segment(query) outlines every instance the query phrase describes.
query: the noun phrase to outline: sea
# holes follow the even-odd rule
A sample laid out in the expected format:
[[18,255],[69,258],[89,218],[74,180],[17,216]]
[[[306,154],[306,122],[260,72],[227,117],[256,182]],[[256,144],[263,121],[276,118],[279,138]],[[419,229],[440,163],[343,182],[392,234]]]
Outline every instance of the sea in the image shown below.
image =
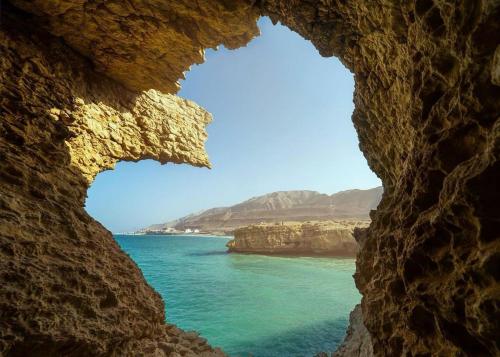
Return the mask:
[[195,330],[213,346],[219,347],[230,356],[278,357],[313,356],[320,351],[333,352],[342,341],[348,324],[349,313],[361,298],[354,284],[355,260],[342,258],[284,257],[227,253],[225,245],[230,238],[199,236],[177,236],[146,235],[136,236],[114,235],[121,248],[139,265],[148,283],[164,298],[167,321],[185,330]]

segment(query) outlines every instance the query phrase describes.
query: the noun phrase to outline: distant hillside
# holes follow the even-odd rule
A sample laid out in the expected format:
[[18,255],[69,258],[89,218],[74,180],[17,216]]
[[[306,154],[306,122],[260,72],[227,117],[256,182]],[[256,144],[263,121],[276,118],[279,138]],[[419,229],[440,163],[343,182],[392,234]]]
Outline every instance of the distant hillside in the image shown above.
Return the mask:
[[221,207],[213,208],[166,223],[152,225],[143,230],[160,230],[169,227],[179,230],[192,229],[198,229],[202,231],[215,232],[231,231],[239,227],[264,222],[297,221],[311,221],[341,219],[369,219],[370,210],[375,209],[380,201],[383,190],[381,186],[372,189],[362,190],[357,189],[338,192],[332,195],[323,194],[313,191],[280,191],[256,197],[230,207]]

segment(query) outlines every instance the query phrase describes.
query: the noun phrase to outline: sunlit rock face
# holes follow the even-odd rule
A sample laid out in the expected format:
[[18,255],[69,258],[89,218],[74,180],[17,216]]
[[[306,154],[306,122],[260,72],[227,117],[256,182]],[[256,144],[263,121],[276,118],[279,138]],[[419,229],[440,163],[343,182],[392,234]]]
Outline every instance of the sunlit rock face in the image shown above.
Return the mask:
[[0,272],[3,278],[0,293],[0,352],[13,355],[63,355],[135,354],[152,355],[218,353],[202,341],[164,324],[163,302],[147,284],[135,264],[119,249],[109,232],[87,215],[83,208],[86,190],[94,175],[119,161],[145,158],[204,166],[209,165],[203,147],[209,114],[192,103],[167,94],[177,91],[177,81],[191,64],[203,61],[202,49],[223,44],[233,49],[248,42],[258,32],[255,23],[258,14],[269,15],[313,42],[323,56],[337,55],[356,77],[353,120],[368,163],[384,182],[384,197],[377,211],[372,214],[373,224],[361,237],[363,247],[358,255],[356,282],[363,296],[362,312],[376,355],[499,355],[498,337],[499,203],[500,50],[498,46],[500,7],[496,1],[440,1],[426,0],[395,2],[384,0],[333,1],[225,1],[161,1],[13,0],[2,5],[0,73],[0,158]]
[[0,290],[0,355],[27,356],[95,355],[114,354],[118,356],[141,354],[149,356],[167,354],[171,352],[214,355],[222,354],[207,345],[205,341],[165,324],[164,305],[159,295],[147,284],[137,266],[117,245],[109,232],[86,213],[83,207],[87,188],[97,173],[113,167],[117,161],[149,158],[164,162],[186,163],[197,166],[209,166],[204,146],[206,137],[205,126],[211,119],[211,115],[195,104],[170,94],[165,94],[152,90],[140,93],[132,92],[116,82],[94,72],[89,62],[52,36],[39,33],[9,7],[3,7],[0,41],[0,133],[0,218],[0,270],[2,286]]
[[192,64],[201,64],[204,60],[204,48],[216,48],[220,44],[232,49],[241,46],[259,33],[256,23],[257,11],[241,0],[186,0],[182,1],[142,0],[123,1],[119,0],[96,1],[84,0],[10,0],[14,5],[35,15],[44,28],[53,34],[62,37],[67,44],[85,56],[91,59],[96,69],[117,80],[130,89],[143,90],[154,88],[164,92],[176,92],[179,88],[178,81]]
[[359,221],[340,220],[336,221],[308,222],[283,222],[272,224],[264,224],[252,225],[239,228],[234,231],[234,239],[227,243],[228,251],[238,253],[277,254],[290,255],[318,255],[344,257],[355,257],[358,251],[359,246],[353,235],[354,229],[369,226],[369,221]]

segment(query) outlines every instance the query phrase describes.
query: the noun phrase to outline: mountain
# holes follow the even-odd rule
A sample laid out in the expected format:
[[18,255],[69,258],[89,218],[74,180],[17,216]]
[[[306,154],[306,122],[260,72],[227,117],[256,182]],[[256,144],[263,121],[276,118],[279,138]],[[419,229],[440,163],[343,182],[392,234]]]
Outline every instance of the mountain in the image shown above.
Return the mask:
[[356,189],[338,192],[332,195],[322,194],[315,191],[279,191],[252,198],[241,203],[228,207],[219,207],[206,210],[196,214],[192,214],[170,222],[149,226],[141,231],[171,228],[183,231],[187,229],[196,229],[209,232],[221,232],[230,231],[243,226],[264,222],[297,221],[311,221],[341,219],[369,219],[370,210],[375,209],[380,201],[383,190],[381,186],[372,189],[364,190]]

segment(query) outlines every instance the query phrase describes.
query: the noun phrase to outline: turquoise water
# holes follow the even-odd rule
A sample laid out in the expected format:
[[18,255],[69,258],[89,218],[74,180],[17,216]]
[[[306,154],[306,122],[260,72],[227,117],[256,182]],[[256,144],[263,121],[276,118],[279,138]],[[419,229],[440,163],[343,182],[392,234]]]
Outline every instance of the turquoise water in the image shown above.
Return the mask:
[[252,255],[225,254],[227,239],[221,238],[182,236],[115,236],[121,247],[137,262],[147,280],[163,297],[166,302],[166,312],[167,320],[186,330],[196,330],[214,346],[218,346],[231,356],[275,357],[280,356],[311,356],[320,351],[333,351],[343,338],[348,322],[349,311],[361,300],[352,278],[355,268],[355,259],[309,258],[293,258]]

